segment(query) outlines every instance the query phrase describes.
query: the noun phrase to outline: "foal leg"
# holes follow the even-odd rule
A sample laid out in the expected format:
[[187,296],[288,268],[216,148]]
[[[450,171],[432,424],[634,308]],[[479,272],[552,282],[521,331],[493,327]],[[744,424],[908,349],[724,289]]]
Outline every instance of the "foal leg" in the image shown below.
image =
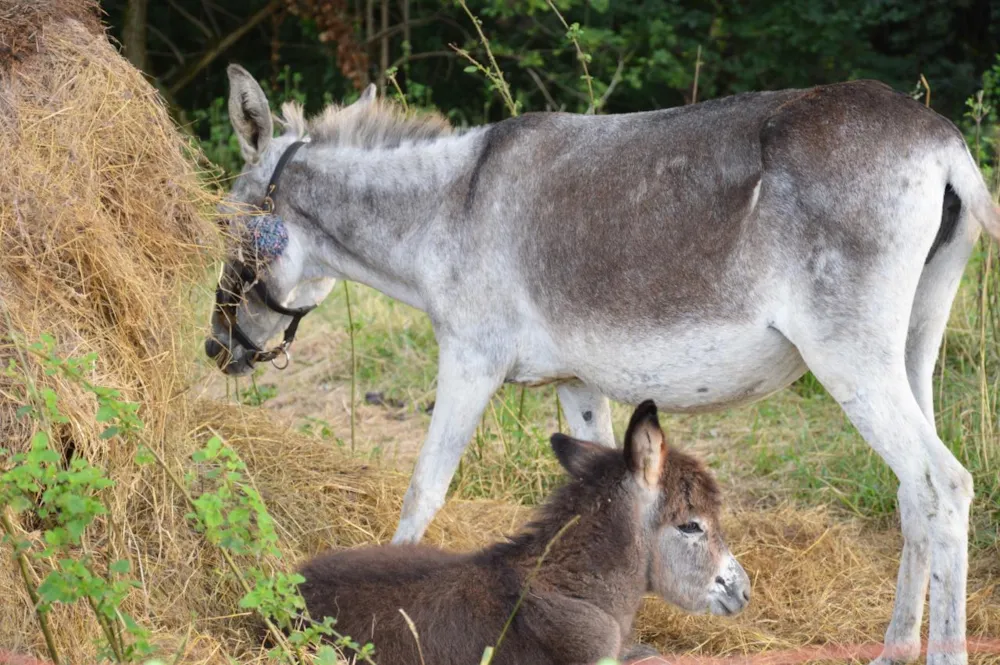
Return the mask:
[[525,599],[519,611],[521,630],[531,635],[548,657],[552,665],[591,665],[603,658],[617,658],[622,650],[622,628],[615,618],[602,609],[585,601],[555,592],[533,591]]
[[404,499],[400,522],[392,540],[393,544],[418,542],[437,512],[443,505],[451,479],[491,397],[502,383],[503,371],[482,355],[465,348],[453,349],[441,343],[435,403],[427,438],[421,450]]
[[876,663],[908,662],[919,655],[919,628],[929,571],[931,578],[929,665],[956,665],[967,662],[965,646],[968,514],[972,496],[972,478],[940,440],[911,390],[904,360],[904,349],[878,344],[878,326],[864,326],[851,335],[861,344],[844,339],[799,347],[804,359],[875,451],[888,463],[900,481],[899,504],[905,543],[900,568],[892,620],[887,632],[885,650]]
[[581,382],[574,381],[560,384],[557,389],[561,405],[572,435],[578,439],[595,442],[611,448],[616,447],[613,432],[609,399],[594,388]]

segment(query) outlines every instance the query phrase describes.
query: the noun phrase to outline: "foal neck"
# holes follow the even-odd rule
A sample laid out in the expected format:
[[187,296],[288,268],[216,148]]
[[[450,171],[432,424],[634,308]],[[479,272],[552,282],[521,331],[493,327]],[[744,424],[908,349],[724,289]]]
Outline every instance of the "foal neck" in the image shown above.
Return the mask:
[[518,570],[522,585],[531,576],[531,584],[586,600],[616,616],[629,616],[636,611],[647,588],[648,549],[638,518],[639,513],[629,501],[624,463],[618,464],[620,453],[614,453],[614,459],[609,462],[597,478],[571,481],[557,491],[535,514],[533,519],[514,538],[485,550],[482,554]]

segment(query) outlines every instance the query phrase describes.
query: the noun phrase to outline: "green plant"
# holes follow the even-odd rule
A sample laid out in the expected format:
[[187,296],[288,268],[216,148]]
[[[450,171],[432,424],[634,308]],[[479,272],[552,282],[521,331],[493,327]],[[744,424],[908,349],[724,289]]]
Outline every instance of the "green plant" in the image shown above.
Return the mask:
[[[324,637],[334,636],[338,647],[351,649],[363,660],[369,660],[374,648],[369,644],[363,646],[333,630],[333,619],[328,617],[321,622],[313,622],[305,616],[305,603],[298,591],[298,585],[305,580],[301,575],[285,572],[265,565],[267,556],[280,562],[281,556],[273,521],[260,495],[247,478],[245,465],[234,450],[224,445],[219,436],[212,436],[203,447],[193,453],[192,460],[202,471],[187,473],[186,480],[189,487],[206,482],[214,483],[214,487],[194,495],[189,488],[184,494],[192,508],[187,517],[208,542],[222,550],[229,569],[245,592],[239,603],[240,607],[254,611],[263,618],[278,646],[271,650],[271,657],[282,658],[287,662],[305,664],[303,649],[310,647],[316,648],[315,664],[336,663],[336,653],[328,646],[320,643]],[[236,564],[234,557],[244,558],[253,564],[244,569]]]
[[241,403],[248,406],[259,406],[278,395],[278,390],[276,384],[262,384],[258,386],[254,377],[252,375],[251,380],[251,387],[242,393],[239,397]]
[[[140,584],[127,577],[131,566],[127,559],[111,561],[99,572],[98,557],[87,549],[84,536],[95,520],[108,514],[99,494],[114,484],[101,471],[76,453],[66,460],[50,445],[55,428],[70,421],[60,409],[58,392],[52,387],[36,387],[27,368],[24,354],[20,363],[11,359],[5,373],[21,391],[22,405],[16,413],[32,420],[36,428],[27,451],[13,454],[0,450],[8,458],[0,475],[0,525],[4,531],[3,542],[12,546],[53,662],[59,665],[59,654],[46,616],[55,603],[88,602],[106,640],[99,647],[100,657],[130,663],[153,654],[148,631],[121,608],[130,589]],[[246,467],[238,455],[215,435],[191,456],[196,469],[180,480],[160,453],[145,443],[138,404],[123,399],[119,391],[94,384],[88,379],[96,367],[96,353],[77,358],[60,358],[54,337],[43,335],[40,342],[23,348],[40,363],[45,374],[67,380],[96,397],[95,421],[103,426],[100,437],[134,445],[136,464],[158,463],[182,494],[191,509],[187,517],[208,543],[218,548],[228,568],[244,592],[239,605],[260,615],[277,645],[270,655],[292,665],[333,665],[338,662],[335,647],[354,651],[358,659],[371,663],[372,644],[361,645],[333,630],[333,619],[315,622],[305,616],[305,604],[297,589],[303,578],[268,564],[282,561],[274,523],[260,495],[246,476]],[[6,510],[19,516],[29,513],[42,524],[42,549],[18,536]],[[32,563],[43,567],[54,558],[55,562],[36,589],[31,572]],[[333,646],[320,643],[327,636],[334,640]],[[236,557],[249,562],[246,568],[237,564]],[[190,489],[196,485],[203,489],[196,494]]]
[[[14,548],[26,587],[36,607],[37,616],[52,661],[59,663],[58,651],[45,617],[54,605],[87,601],[106,641],[98,647],[100,657],[128,663],[151,654],[148,630],[139,625],[121,606],[131,589],[139,584],[127,576],[131,569],[128,559],[117,559],[102,566],[86,545],[83,537],[95,520],[108,514],[99,494],[114,484],[101,470],[76,453],[66,460],[51,446],[54,430],[69,421],[60,408],[59,394],[51,387],[37,387],[29,374],[23,355],[21,364],[11,359],[5,373],[22,391],[18,417],[32,419],[34,430],[28,451],[11,454],[9,450],[0,450],[7,458],[0,480],[0,505],[4,540]],[[141,426],[136,405],[120,399],[119,391],[90,384],[84,376],[92,372],[97,358],[93,353],[80,358],[61,358],[55,354],[55,339],[45,334],[39,342],[25,349],[39,361],[46,376],[58,376],[83,386],[97,398],[96,422],[108,423],[100,438],[108,438]],[[5,511],[20,517],[30,512],[42,525],[41,534],[44,545],[41,549],[18,536]],[[32,563],[49,569],[41,583],[34,589],[29,569]]]
[[329,422],[323,419],[309,416],[307,416],[304,423],[300,424],[297,429],[300,433],[313,436],[323,440],[335,439],[340,446],[344,444],[336,437],[333,427]]

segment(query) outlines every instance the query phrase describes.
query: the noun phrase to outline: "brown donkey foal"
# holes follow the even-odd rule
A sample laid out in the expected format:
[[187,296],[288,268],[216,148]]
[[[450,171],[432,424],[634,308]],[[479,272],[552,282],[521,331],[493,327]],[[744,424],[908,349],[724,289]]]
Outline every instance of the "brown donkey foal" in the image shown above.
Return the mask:
[[[739,613],[750,599],[749,578],[726,547],[719,526],[720,497],[714,478],[698,460],[666,445],[652,400],[636,407],[624,438],[624,451],[553,434],[550,445],[571,479],[541,506],[534,520],[514,538],[470,554],[451,553],[420,545],[378,546],[326,554],[307,562],[300,571],[306,580],[300,588],[312,618],[335,617],[337,630],[360,642],[373,641],[378,665],[473,665],[480,662],[485,647],[495,644],[544,550],[562,528],[578,516],[578,520],[556,539],[533,579],[492,661],[496,665],[592,664],[603,657],[627,658],[635,653],[627,649],[635,615],[644,594],[652,592],[686,611],[729,615]],[[400,608],[412,619],[419,637],[420,650],[402,615]]]

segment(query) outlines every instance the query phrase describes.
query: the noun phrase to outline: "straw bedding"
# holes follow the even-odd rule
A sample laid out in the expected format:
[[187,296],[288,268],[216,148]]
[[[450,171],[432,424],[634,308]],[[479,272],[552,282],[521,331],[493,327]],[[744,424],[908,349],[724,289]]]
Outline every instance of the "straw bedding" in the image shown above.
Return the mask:
[[[330,547],[387,541],[394,529],[407,478],[346,456],[328,443],[299,436],[261,411],[187,397],[205,312],[191,311],[191,290],[210,287],[220,242],[208,213],[216,201],[185,139],[174,127],[150,84],[107,42],[88,0],[1,0],[0,5],[0,261],[0,363],[16,356],[9,332],[34,342],[43,331],[55,335],[64,356],[96,352],[100,359],[93,383],[114,387],[141,404],[149,440],[180,472],[186,470],[191,450],[216,432],[239,451],[277,522],[288,563]],[[727,655],[822,644],[878,641],[889,617],[899,540],[895,534],[870,533],[819,510],[746,506],[729,515],[726,524],[732,547],[753,578],[755,597],[749,610],[736,620],[684,616],[650,600],[639,623],[641,636],[667,651]],[[103,497],[110,510],[85,540],[97,563],[128,556],[143,586],[129,596],[126,609],[153,631],[154,642],[168,654],[185,642],[181,663],[259,662],[265,659],[236,603],[240,595],[221,569],[217,553],[189,527],[181,498],[158,467],[135,467],[131,451],[99,439],[93,400],[66,382],[45,375],[29,360],[26,368],[37,383],[55,387],[70,422],[58,427],[56,441],[104,468],[116,484]],[[512,531],[528,512],[516,506],[483,501],[449,503],[433,526],[427,541],[455,548],[473,547]],[[44,646],[8,546],[0,547],[0,659],[11,654],[45,654]],[[91,662],[99,630],[86,610],[57,608],[50,619],[65,663]],[[996,562],[975,562],[970,591],[970,634],[1000,634]],[[9,379],[0,379],[0,434],[14,449],[23,448],[32,426],[13,415],[20,395]],[[37,540],[36,524],[21,522],[17,528]],[[997,656],[973,656],[973,662],[1000,662]]]

